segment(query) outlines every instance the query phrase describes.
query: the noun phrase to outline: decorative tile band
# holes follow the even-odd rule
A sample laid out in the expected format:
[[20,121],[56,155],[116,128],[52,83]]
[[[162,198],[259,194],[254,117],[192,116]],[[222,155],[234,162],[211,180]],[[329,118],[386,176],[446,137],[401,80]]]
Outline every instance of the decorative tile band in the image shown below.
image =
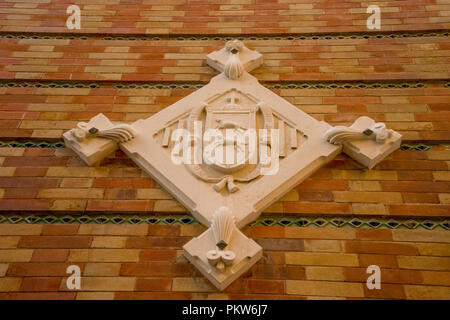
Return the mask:
[[[359,217],[353,217],[305,216],[298,216],[292,217],[271,215],[261,217],[249,226],[271,226],[294,227],[330,227],[339,228],[404,229],[450,230],[450,221],[446,219],[419,219],[379,218],[369,217],[365,218]],[[66,215],[62,216],[56,215],[32,215],[0,214],[0,224],[52,224],[56,223],[65,224],[138,224],[161,225],[179,225],[200,224],[193,217],[185,215],[180,216],[170,215],[166,216],[154,215]]]
[[266,35],[261,36],[249,35],[185,35],[181,34],[159,35],[109,35],[101,36],[93,34],[69,34],[47,33],[40,34],[30,33],[0,33],[0,38],[13,39],[53,39],[76,40],[90,40],[94,39],[105,40],[148,41],[172,40],[183,41],[225,41],[237,39],[242,41],[261,40],[325,40],[348,39],[367,39],[404,38],[427,37],[447,37],[450,33],[447,31],[430,31],[408,32],[393,32],[388,31],[384,32],[362,33],[305,34]]
[[[434,80],[408,81],[367,81],[361,82],[318,81],[279,83],[261,82],[264,86],[270,89],[392,89],[399,88],[403,89],[412,88],[429,88],[431,83],[433,86],[450,88],[450,81],[442,80]],[[117,89],[197,89],[202,88],[205,84],[200,82],[188,83],[170,83],[144,82],[140,83],[114,82],[97,82],[93,83],[79,82],[70,82],[64,81],[60,82],[50,81],[52,82],[41,81],[37,82],[31,81],[26,82],[24,81],[6,80],[8,81],[0,81],[0,87],[44,88],[89,88],[93,89],[105,87],[111,87]]]
[[[28,139],[24,140],[20,139],[19,140],[7,141],[0,141],[0,148],[65,148],[64,140],[48,141],[38,139],[34,140]],[[401,145],[400,149],[404,151],[412,150],[419,151],[426,151],[430,149],[433,145],[423,143],[411,144],[405,144],[407,143]]]

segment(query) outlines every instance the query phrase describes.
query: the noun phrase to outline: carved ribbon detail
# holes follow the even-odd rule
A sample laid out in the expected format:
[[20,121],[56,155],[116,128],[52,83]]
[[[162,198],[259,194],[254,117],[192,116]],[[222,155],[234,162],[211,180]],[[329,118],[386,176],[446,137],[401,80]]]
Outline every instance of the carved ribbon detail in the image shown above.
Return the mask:
[[73,136],[78,140],[76,141],[82,142],[85,138],[90,137],[99,137],[113,140],[117,143],[123,143],[132,140],[136,135],[136,133],[132,126],[125,124],[118,124],[106,129],[99,129],[95,127],[88,128],[88,123],[84,122],[79,122],[77,128],[72,131]]
[[325,137],[327,141],[333,144],[337,145],[342,144],[348,141],[361,140],[368,139],[375,140],[377,143],[382,144],[391,136],[392,130],[386,128],[385,124],[380,122],[381,123],[376,123],[372,126],[362,131],[351,127],[341,126],[336,126],[331,128],[325,133]]

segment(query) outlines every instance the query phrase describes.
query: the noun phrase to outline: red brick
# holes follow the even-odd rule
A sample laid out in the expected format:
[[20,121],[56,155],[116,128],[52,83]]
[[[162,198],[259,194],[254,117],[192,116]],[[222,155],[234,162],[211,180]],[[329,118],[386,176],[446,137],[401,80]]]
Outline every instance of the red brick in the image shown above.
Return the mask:
[[140,261],[144,262],[149,261],[164,261],[175,262],[176,257],[177,253],[176,250],[160,250],[146,249],[141,251],[140,260]]
[[335,214],[351,214],[351,205],[344,203],[327,203],[313,202],[309,203],[303,202],[304,203],[298,202],[284,202],[283,205],[286,213],[293,213],[291,214],[298,213],[298,214],[305,213],[313,213],[330,214],[334,213]]
[[156,237],[151,236],[147,237],[131,237],[127,239],[126,248],[149,248],[153,249],[158,248],[175,248],[182,249],[180,248],[192,238],[188,237]]
[[18,246],[20,248],[89,248],[92,241],[92,237],[84,236],[22,236]]
[[116,300],[188,300],[192,298],[192,294],[188,293],[158,292],[118,292],[114,294]]
[[257,280],[251,279],[249,280],[248,281],[248,288],[250,292],[251,293],[280,294],[284,294],[285,290],[284,281],[274,280]]
[[27,277],[23,279],[21,290],[24,291],[35,291],[39,292],[44,291],[58,291],[59,288],[62,280],[62,278],[54,277]]
[[138,278],[136,281],[136,291],[171,291],[172,279],[162,278],[158,278],[146,279]]
[[192,276],[197,273],[192,264],[184,263],[157,262],[156,262],[144,262],[140,263],[123,263],[121,268],[120,275],[125,276],[152,277],[185,277]]
[[34,262],[65,262],[67,259],[69,255],[69,250],[67,249],[37,249],[33,251],[33,253],[31,261]]
[[346,252],[355,253],[370,253],[387,254],[410,255],[417,255],[418,251],[417,247],[411,244],[404,244],[392,242],[383,242],[361,241],[345,241]]
[[11,292],[9,293],[0,293],[0,300],[75,300],[76,292],[35,292],[37,293],[31,292]]
[[356,231],[356,235],[357,239],[362,240],[392,240],[392,234],[391,230],[385,229],[367,229],[361,228],[363,229],[357,229]]
[[252,227],[243,228],[242,230],[248,237],[255,238],[283,238],[284,236],[284,228],[280,226],[250,226]]
[[148,235],[157,236],[179,236],[180,234],[180,226],[178,225],[149,225],[148,231]]
[[386,268],[396,268],[398,267],[397,260],[395,255],[394,255],[372,254],[360,254],[358,255],[359,261],[361,266],[366,267],[372,265],[377,265],[381,268],[385,267]]
[[393,284],[388,284],[382,283],[380,289],[375,289],[369,290],[365,285],[364,288],[365,296],[370,298],[389,299],[402,299],[402,300],[406,299],[406,297],[403,285]]
[[121,211],[138,212],[147,212],[153,210],[154,201],[144,200],[88,200],[87,211],[104,211],[117,212]]
[[446,205],[440,204],[441,205],[430,204],[426,205],[418,204],[406,204],[402,205],[388,205],[390,215],[420,216],[450,216],[450,205]]
[[50,225],[44,225],[42,231],[42,235],[50,236],[59,235],[76,235],[80,226],[77,224],[52,224]]
[[25,210],[49,210],[51,206],[52,201],[48,200],[34,199],[0,199],[0,210],[10,211]]
[[97,178],[94,182],[92,187],[105,188],[121,188],[125,189],[126,188],[130,189],[145,188],[151,188],[156,186],[153,180],[146,178],[116,178],[112,179],[108,178]]
[[[7,272],[7,276],[33,276],[40,277],[59,276],[65,277],[68,275],[66,272],[68,266],[73,263],[36,263],[32,262],[30,263],[10,263]],[[83,269],[83,264],[76,263],[82,269]]]

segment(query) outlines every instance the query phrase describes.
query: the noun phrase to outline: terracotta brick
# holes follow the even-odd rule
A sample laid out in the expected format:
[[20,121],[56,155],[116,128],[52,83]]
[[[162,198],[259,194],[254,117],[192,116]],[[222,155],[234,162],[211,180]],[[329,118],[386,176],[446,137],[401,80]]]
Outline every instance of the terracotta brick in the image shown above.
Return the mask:
[[35,291],[39,292],[46,291],[57,291],[59,287],[61,282],[61,278],[57,277],[27,277],[23,279],[23,280],[21,288],[21,291]]
[[145,212],[153,210],[153,201],[143,200],[89,200],[87,205],[86,210],[91,211],[108,211],[112,212],[123,211],[130,211]]
[[356,254],[332,253],[322,253],[300,252],[286,252],[286,264],[306,265],[327,266],[359,266],[358,258]]
[[323,213],[325,212],[331,214],[335,213],[338,214],[345,214],[350,213],[350,207],[348,204],[332,203],[310,202],[312,203],[301,202],[303,203],[297,202],[284,202],[283,204],[286,213],[299,213],[297,214],[306,213]]
[[317,239],[356,239],[356,234],[354,229],[350,229],[344,228],[338,229],[325,227],[321,228],[313,227],[285,227],[285,234],[286,238]]
[[360,240],[392,240],[392,234],[391,230],[385,229],[366,229],[362,228],[364,229],[357,229],[356,232],[356,238]]
[[19,248],[86,248],[90,247],[92,241],[92,237],[78,236],[23,236],[19,243]]
[[413,241],[428,242],[438,242],[449,243],[450,241],[446,231],[434,230],[433,231],[427,230],[408,230],[396,229],[392,230],[393,240],[396,241]]
[[109,276],[119,276],[121,265],[120,263],[86,263],[83,273],[83,276],[100,276],[104,277]]
[[381,268],[385,267],[388,268],[398,268],[397,257],[394,255],[370,254],[359,254],[358,257],[359,257],[360,265],[364,267],[367,267],[371,265],[377,265]]
[[79,300],[113,300],[114,298],[114,293],[112,292],[78,292],[76,295],[76,299]]
[[423,299],[444,300],[448,300],[450,296],[450,287],[434,286],[421,286],[405,285],[405,291],[407,299],[418,299],[422,300]]
[[420,256],[421,255],[438,256],[450,256],[450,244],[432,243],[418,243],[416,245],[419,251]]
[[[81,287],[83,291],[134,291],[136,279],[132,277],[83,277],[81,281]],[[65,280],[60,285],[60,290],[67,290]]]
[[106,236],[105,237],[101,236],[102,237],[94,237],[91,246],[93,248],[125,248],[126,242],[126,237],[122,237]]
[[3,300],[71,300],[75,299],[76,293],[66,292],[16,292],[11,292],[9,293],[0,293],[0,299]]
[[195,237],[206,231],[206,229],[203,225],[197,224],[193,224],[189,225],[181,225],[179,231],[180,232],[179,235],[182,236],[188,236]]
[[172,282],[172,291],[189,292],[214,292],[217,290],[209,281],[204,278],[174,278]]
[[162,278],[138,278],[136,281],[136,291],[171,291],[172,281],[172,279]]
[[188,277],[193,275],[195,268],[191,264],[185,263],[180,263],[162,262],[158,261],[158,262],[127,263],[123,263],[121,269],[120,275],[129,276],[152,277]]
[[305,268],[306,270],[306,279],[311,280],[324,280],[339,281],[343,281],[344,279],[343,268],[341,267],[321,267],[309,266]]
[[67,200],[63,199],[65,200],[54,200],[52,205],[50,209],[56,211],[82,211],[86,208],[87,200],[77,200],[73,199]]
[[1,236],[0,239],[0,249],[5,249],[16,248],[20,238],[19,236]]
[[450,258],[446,257],[417,256],[397,256],[399,268],[409,269],[428,270],[433,270],[450,271]]
[[148,235],[157,236],[177,236],[181,235],[180,231],[183,227],[187,227],[189,226],[169,225],[149,225],[148,228]]
[[0,265],[0,277],[4,277],[8,268],[8,264],[3,263],[1,264]]
[[50,236],[69,235],[73,235],[77,234],[78,228],[81,226],[74,224],[67,225],[65,224],[52,224],[50,225],[43,225],[42,228],[42,235]]
[[168,292],[118,292],[114,294],[116,300],[186,300],[192,298],[192,294],[188,293]]
[[[7,271],[7,276],[27,276],[43,277],[56,276],[63,277],[68,276],[66,272],[67,268],[72,263],[39,263],[10,263],[9,267]],[[81,269],[84,266],[79,265]]]
[[131,262],[138,261],[139,259],[140,250],[136,249],[71,249],[69,256],[68,261],[73,262]]
[[145,249],[141,251],[140,261],[166,261],[175,262],[176,257],[177,255],[177,251],[175,250],[159,250]]
[[319,240],[305,239],[304,241],[305,251],[322,252],[341,252],[343,251],[343,247],[341,241],[337,240]]
[[65,188],[87,188],[91,187],[94,180],[93,178],[63,178],[61,181],[60,187]]
[[283,238],[284,236],[285,229],[284,227],[276,226],[251,226],[253,227],[244,228],[243,230],[245,235],[252,238]]
[[436,285],[442,285],[449,286],[450,284],[450,272],[432,271],[421,271],[422,276],[423,280],[423,284]]
[[358,253],[393,254],[400,255],[398,254],[407,255],[416,255],[419,253],[415,245],[409,244],[403,244],[391,242],[383,242],[361,241],[345,241],[345,252]]
[[123,225],[125,224],[117,225],[112,225],[102,224],[98,225],[94,224],[83,224],[79,226],[78,234],[87,235],[106,235],[123,236],[127,236],[127,235],[131,236],[146,235],[148,227],[147,225]]
[[283,251],[303,251],[304,249],[304,244],[302,239],[277,239],[264,238],[260,239],[256,239],[256,241],[259,245],[263,247],[264,250]]
[[402,197],[400,193],[388,192],[356,192],[338,191],[334,191],[333,193],[335,202],[365,202],[372,203],[370,202],[381,203],[402,203],[403,201]]
[[191,239],[187,237],[155,237],[129,237],[127,241],[126,248],[149,248],[153,249],[160,248],[173,248],[178,249],[176,248],[182,249],[180,248]]
[[248,281],[248,288],[250,293],[280,294],[284,294],[285,292],[285,286],[284,281],[276,280],[255,280],[251,279],[249,280]]
[[305,295],[318,296],[331,296],[354,297],[364,297],[364,292],[362,284],[356,283],[335,282],[327,281],[314,281],[292,280],[287,280],[286,283],[286,293],[289,294]]
[[402,300],[406,299],[406,297],[403,285],[392,284],[388,284],[382,283],[380,289],[373,289],[371,290],[366,287],[368,286],[364,286],[365,296],[369,298],[384,299],[402,299]]
[[22,280],[21,278],[0,278],[0,292],[6,292],[15,291],[19,291],[20,289],[21,284]]
[[33,250],[25,249],[4,249],[0,250],[0,262],[25,262],[30,261],[33,253]]
[[34,262],[63,262],[67,260],[69,254],[69,250],[67,249],[35,249],[33,253],[31,261]]

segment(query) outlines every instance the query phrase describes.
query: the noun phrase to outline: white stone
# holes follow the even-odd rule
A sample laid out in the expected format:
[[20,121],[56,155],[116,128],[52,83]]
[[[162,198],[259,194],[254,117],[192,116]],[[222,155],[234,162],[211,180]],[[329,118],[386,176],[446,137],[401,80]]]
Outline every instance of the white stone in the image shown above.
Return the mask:
[[[95,117],[87,124],[82,123],[79,127],[63,134],[68,147],[73,149],[89,165],[96,164],[119,147],[137,164],[191,212],[199,222],[209,227],[203,234],[187,243],[183,248],[185,256],[221,291],[262,257],[262,248],[238,230],[258,218],[261,212],[344,150],[350,156],[370,168],[400,146],[401,135],[366,117],[361,117],[350,127],[332,127],[325,122],[316,120],[263,86],[248,72],[262,64],[262,55],[247,48],[239,41],[231,41],[226,47],[207,56],[208,63],[222,72],[211,80],[208,84],[149,118],[137,121],[130,126],[113,124],[101,114]],[[211,153],[192,157],[202,163],[175,163],[172,156],[177,150],[177,129],[186,129],[186,141],[195,141],[205,149],[210,149]],[[201,139],[212,130],[221,134],[229,130],[242,138],[242,133],[254,131],[258,143],[253,144],[245,140],[245,151],[230,163],[225,161],[229,155],[239,154],[242,145],[226,136],[224,149],[219,140],[208,141]],[[234,60],[239,59],[244,69],[223,72],[230,57]],[[102,130],[102,137],[85,134],[92,127]],[[262,158],[262,149],[271,154],[269,159]],[[264,136],[264,130],[278,135]],[[250,151],[254,151],[260,157],[252,157]],[[222,157],[217,157],[219,150],[223,150]]]

